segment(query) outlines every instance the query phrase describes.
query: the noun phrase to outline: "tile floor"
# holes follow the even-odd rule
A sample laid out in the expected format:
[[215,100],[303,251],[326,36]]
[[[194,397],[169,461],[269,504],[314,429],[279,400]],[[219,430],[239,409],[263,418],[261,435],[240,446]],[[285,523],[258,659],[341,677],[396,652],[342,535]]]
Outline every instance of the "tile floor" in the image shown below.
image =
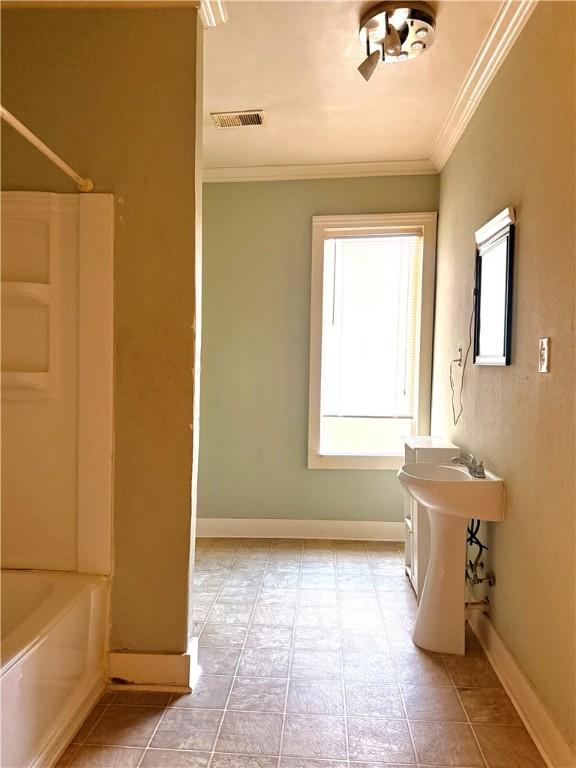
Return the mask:
[[370,542],[206,539],[197,541],[194,617],[200,641],[200,663],[204,671],[192,695],[110,693],[95,707],[58,764],[58,768],[384,768],[446,766],[453,768],[541,768],[545,765],[472,633],[468,634],[465,658],[422,653],[410,641],[417,604],[403,571],[402,553],[396,544]]

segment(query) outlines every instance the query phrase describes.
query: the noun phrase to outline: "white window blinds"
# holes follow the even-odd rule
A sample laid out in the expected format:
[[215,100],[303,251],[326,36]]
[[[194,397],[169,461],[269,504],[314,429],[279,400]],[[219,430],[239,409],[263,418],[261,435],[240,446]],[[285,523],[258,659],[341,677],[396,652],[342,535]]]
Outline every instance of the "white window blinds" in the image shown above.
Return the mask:
[[414,398],[419,280],[422,251],[422,238],[419,232],[398,234],[334,238],[324,240],[321,390],[321,418],[412,418],[414,410]]

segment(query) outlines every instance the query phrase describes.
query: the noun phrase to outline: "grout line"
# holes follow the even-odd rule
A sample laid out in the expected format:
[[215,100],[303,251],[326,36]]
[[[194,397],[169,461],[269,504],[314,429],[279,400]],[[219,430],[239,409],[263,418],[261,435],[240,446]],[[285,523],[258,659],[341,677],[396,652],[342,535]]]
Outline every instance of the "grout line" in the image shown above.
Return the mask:
[[[169,705],[173,699],[173,695],[171,695],[156,726],[153,731],[135,768],[140,768],[147,751],[151,744],[153,739],[157,732],[166,714],[170,708]],[[240,546],[232,559],[232,563],[218,593],[219,594],[222,589],[225,582],[228,577],[228,574],[231,570],[233,565],[237,558]],[[221,727],[224,715],[223,713],[218,732],[218,734]],[[192,610],[194,610],[193,597],[193,589],[192,592]],[[211,755],[209,762],[211,761],[212,757]],[[208,615],[209,617],[212,607]]]
[[[393,662],[395,675],[401,703],[405,715],[405,719],[414,757],[414,760],[418,761],[418,754],[416,748],[416,746],[406,708],[402,691],[398,677],[396,667],[396,661],[393,657]],[[388,632],[385,618],[382,609],[382,605],[380,601],[380,595],[377,589],[378,604],[384,623],[387,642],[388,640]],[[374,574],[372,564],[368,553],[368,557],[370,564],[370,570],[374,585],[376,589],[376,583],[374,579]]]
[[342,613],[340,591],[338,588],[338,561],[336,548],[334,548],[334,560],[336,572],[336,597],[338,621],[338,630],[340,642],[340,656],[341,680],[343,703],[344,722],[346,757],[347,766],[350,766],[350,752],[349,743],[348,722],[346,692],[346,684],[344,668],[344,653],[342,631]]
[[[260,576],[260,580],[255,601],[251,611],[244,639],[235,668],[227,698],[222,712],[222,716],[215,737],[212,750],[210,750],[210,756],[206,768],[211,766],[224,721],[227,712],[232,710],[228,710],[229,703],[236,680],[238,676],[238,670],[240,666],[248,637],[252,624],[253,617],[255,612],[265,575],[270,559],[273,544],[273,540],[269,546],[265,569]],[[241,548],[241,545],[233,561],[233,565]]]
[[300,553],[300,564],[298,572],[298,579],[296,589],[296,600],[294,618],[292,628],[288,671],[287,676],[287,681],[280,737],[277,766],[280,767],[282,752],[286,719],[287,715],[288,698],[291,686],[291,676],[294,648],[295,637],[298,617],[298,613],[300,605],[300,586],[302,578],[304,551],[304,545],[302,541]]
[[478,748],[480,754],[485,766],[488,766],[488,761],[477,737],[472,723],[469,718],[468,714],[461,698],[460,693],[457,686],[454,683],[454,689],[465,716],[469,727],[473,735],[474,740]]
[[[111,701],[107,705],[103,705],[104,709],[96,720],[93,725],[85,736],[82,741],[77,742],[73,740],[70,744],[85,745],[86,741],[91,734],[99,723],[106,712],[112,704],[116,698],[116,694],[114,694]],[[93,706],[98,706],[98,701],[97,703]],[[78,730],[83,727],[83,723],[82,725]]]

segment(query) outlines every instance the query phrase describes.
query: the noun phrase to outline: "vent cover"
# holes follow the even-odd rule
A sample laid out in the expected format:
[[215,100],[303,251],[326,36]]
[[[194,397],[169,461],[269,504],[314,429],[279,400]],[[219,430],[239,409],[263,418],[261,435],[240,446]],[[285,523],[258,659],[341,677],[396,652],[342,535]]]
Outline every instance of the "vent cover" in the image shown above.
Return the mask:
[[262,110],[249,110],[251,111],[228,112],[223,112],[211,113],[212,119],[217,128],[229,128],[251,126],[259,126],[264,124],[264,114]]

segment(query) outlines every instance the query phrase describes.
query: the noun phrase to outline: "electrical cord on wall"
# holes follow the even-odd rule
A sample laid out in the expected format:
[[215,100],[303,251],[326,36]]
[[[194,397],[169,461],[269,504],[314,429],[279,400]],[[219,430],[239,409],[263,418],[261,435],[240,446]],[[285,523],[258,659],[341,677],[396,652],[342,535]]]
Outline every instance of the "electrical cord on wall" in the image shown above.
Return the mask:
[[[476,289],[473,292],[473,300],[469,326],[469,343],[463,361],[461,350],[459,358],[451,360],[449,368],[449,374],[451,393],[451,402],[453,421],[454,426],[457,425],[464,410],[463,397],[464,380],[473,338],[473,326],[475,311],[475,299]],[[453,375],[453,366],[455,363],[462,367],[462,373],[458,397],[458,413],[456,413],[455,397],[456,393],[456,387]]]

